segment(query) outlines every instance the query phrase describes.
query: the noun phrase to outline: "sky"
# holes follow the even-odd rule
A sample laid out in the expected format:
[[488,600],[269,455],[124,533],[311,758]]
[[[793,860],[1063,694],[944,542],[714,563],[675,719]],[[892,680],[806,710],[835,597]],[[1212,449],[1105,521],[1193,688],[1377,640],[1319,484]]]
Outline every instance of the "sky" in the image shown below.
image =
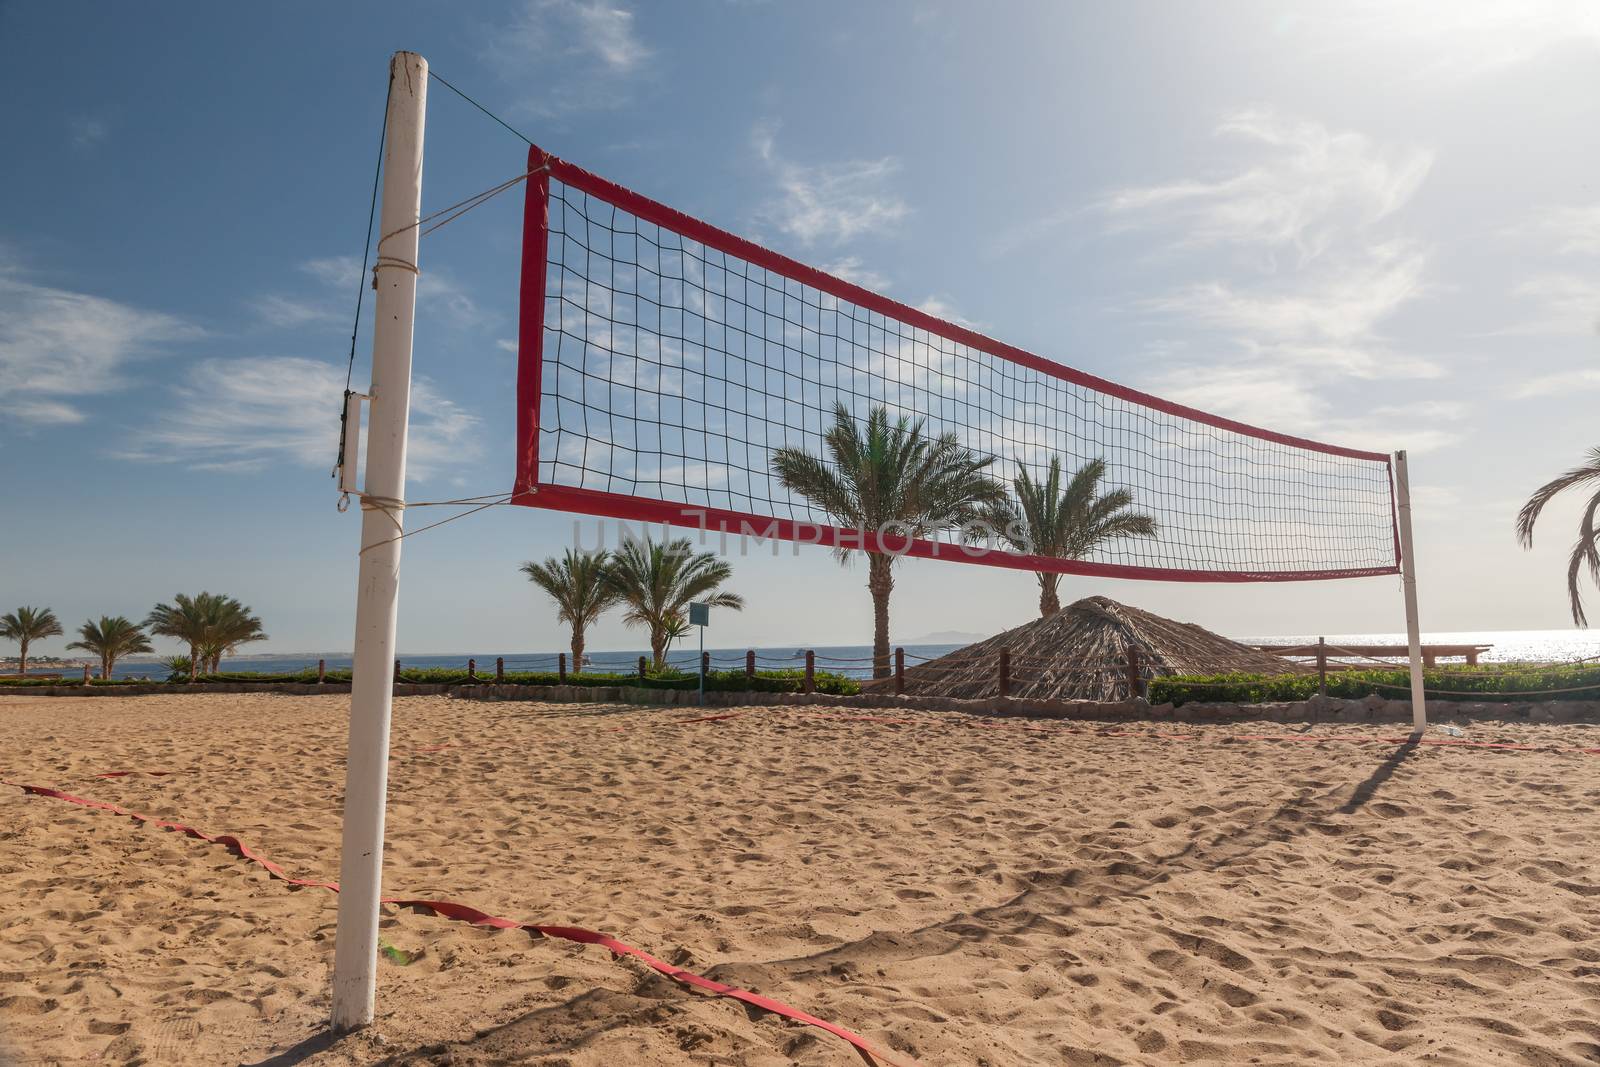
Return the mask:
[[[1600,390],[1600,7],[1585,3],[819,3],[558,1],[449,5],[395,3],[228,7],[0,5],[0,131],[7,146],[0,239],[0,605],[48,605],[69,627],[105,613],[138,618],[177,592],[225,591],[255,608],[272,638],[257,651],[339,651],[351,648],[359,517],[338,511],[330,477],[390,53],[403,47],[552,152],[713,223],[1049,358],[1183,402],[1302,436],[1411,456],[1423,629],[1430,631],[1570,626],[1563,584],[1578,502],[1552,507],[1530,553],[1515,544],[1512,521],[1523,498],[1597,444],[1592,415]],[[512,478],[520,194],[510,194],[423,240],[408,498],[434,500],[507,492]],[[555,650],[565,634],[518,566],[573,543],[572,517],[510,506],[481,512],[405,541],[398,646],[402,653]],[[1235,635],[1395,632],[1405,624],[1398,578],[1233,587],[1065,578],[1062,601],[1097,593]],[[847,644],[871,639],[865,568],[811,547],[733,560],[745,611],[713,619],[712,646]],[[900,563],[891,619],[896,641],[943,629],[990,634],[1030,619],[1037,593],[1030,574],[910,560]],[[434,83],[426,121],[425,213],[522,173],[523,142]],[[590,635],[591,648],[638,648],[644,637],[612,614]],[[370,337],[362,328],[353,371],[358,390],[370,375]]]

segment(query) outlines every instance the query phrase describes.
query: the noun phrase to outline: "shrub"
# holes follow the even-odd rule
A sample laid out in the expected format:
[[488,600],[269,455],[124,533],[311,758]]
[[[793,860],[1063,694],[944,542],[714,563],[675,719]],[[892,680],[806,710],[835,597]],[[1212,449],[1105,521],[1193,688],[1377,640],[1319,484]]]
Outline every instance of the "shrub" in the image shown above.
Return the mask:
[[[697,690],[699,675],[671,668],[647,674],[642,681],[637,673],[595,673],[569,674],[563,682],[557,672],[509,671],[504,674],[504,684],[533,686],[628,687],[674,690]],[[706,691],[795,692],[803,691],[803,670],[763,670],[750,680],[742,670],[713,671],[707,674]],[[313,668],[291,673],[237,672],[197,675],[194,686],[236,683],[316,684],[318,672]],[[465,669],[443,668],[402,668],[398,680],[404,683],[453,685],[494,683],[493,670],[470,679]],[[817,693],[848,695],[860,692],[859,681],[833,672],[817,671],[814,676]],[[0,679],[0,686],[77,685],[72,679]],[[351,670],[327,670],[325,680],[331,683],[350,683]],[[186,659],[181,672],[173,671],[165,684],[189,686]],[[135,679],[119,679],[108,682],[96,680],[93,685],[121,685],[144,684]]]
[[[1600,700],[1600,666],[1497,664],[1425,669],[1423,676],[1428,699],[1449,702],[1497,701]],[[1318,692],[1317,675],[1222,674],[1206,676],[1177,676],[1153,678],[1148,685],[1150,703],[1167,703],[1220,702],[1245,704],[1307,700]],[[1331,698],[1360,699],[1375,693],[1388,699],[1410,699],[1410,678],[1408,669],[1329,671],[1326,691]]]
[[[0,687],[17,688],[30,688],[50,686],[82,686],[81,677],[68,676],[54,679],[40,677],[18,678],[0,678]],[[140,684],[136,679],[120,679],[104,680],[96,678],[91,681],[91,686],[120,686]]]

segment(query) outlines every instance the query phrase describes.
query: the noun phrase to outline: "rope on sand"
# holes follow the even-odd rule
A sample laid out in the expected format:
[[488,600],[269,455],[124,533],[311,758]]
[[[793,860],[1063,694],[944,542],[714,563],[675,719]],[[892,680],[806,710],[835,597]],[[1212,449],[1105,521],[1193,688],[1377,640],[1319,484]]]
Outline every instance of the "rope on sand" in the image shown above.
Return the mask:
[[[496,916],[458,902],[403,898],[384,898],[380,903],[428,911],[446,918],[495,929],[528,931],[531,935],[605,947],[615,957],[630,956],[670,979],[688,987],[735,1000],[767,1012],[829,1032],[852,1045],[868,1067],[909,1067],[908,1062],[889,1056],[859,1034],[768,997],[721,983],[670,964],[636,947],[602,933],[578,927],[531,924]],[[212,835],[186,824],[159,819],[104,801],[76,796],[60,790],[0,778],[0,784],[16,787],[29,794],[54,799],[131,818],[136,821],[224,847],[290,885],[340,891],[337,883],[291,877],[284,868],[232,835]],[[120,776],[131,772],[108,772],[105,776]]]

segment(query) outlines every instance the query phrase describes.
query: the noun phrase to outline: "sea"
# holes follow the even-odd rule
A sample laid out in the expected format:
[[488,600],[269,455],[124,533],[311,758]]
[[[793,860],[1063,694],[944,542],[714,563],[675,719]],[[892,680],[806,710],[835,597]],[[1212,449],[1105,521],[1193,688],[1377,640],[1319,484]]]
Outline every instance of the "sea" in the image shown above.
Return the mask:
[[[1562,662],[1600,656],[1600,631],[1570,630],[1424,632],[1423,643],[1490,645],[1480,662]],[[555,671],[558,651],[530,652],[488,651],[397,655],[403,667],[464,669],[469,660],[475,660],[478,672],[492,675],[497,657],[503,657],[507,671]],[[289,673],[315,667],[321,658],[330,670],[350,668],[350,653],[310,653],[252,654],[221,661],[223,672]],[[871,647],[864,645],[813,646],[817,668],[857,678],[871,676]],[[1333,645],[1406,643],[1404,633],[1328,634],[1316,635],[1243,636],[1235,639],[1248,644],[1313,644],[1320,635]],[[635,672],[639,657],[649,653],[637,650],[589,651],[589,671]],[[796,646],[755,648],[759,669],[802,669],[806,648]],[[115,678],[164,678],[165,669],[147,657],[119,662],[114,671]],[[905,645],[908,666],[944,655],[965,645],[948,643]],[[743,648],[710,648],[713,669],[743,669],[746,652]],[[699,653],[697,647],[674,648],[668,656],[670,664],[693,672]]]

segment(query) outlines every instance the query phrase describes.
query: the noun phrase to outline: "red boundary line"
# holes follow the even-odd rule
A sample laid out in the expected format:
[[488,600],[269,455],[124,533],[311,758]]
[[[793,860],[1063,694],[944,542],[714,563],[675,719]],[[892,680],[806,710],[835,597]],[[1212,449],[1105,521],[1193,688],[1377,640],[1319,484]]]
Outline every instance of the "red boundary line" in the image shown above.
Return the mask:
[[[1279,433],[1188,407],[1061,365],[875,293],[753,243],[594,174],[530,144],[525,199],[519,319],[519,353],[516,470],[512,504],[742,534],[751,525],[782,530],[801,527],[819,533],[818,544],[883,552],[876,534],[863,535],[820,524],[798,524],[752,513],[685,505],[542,483],[538,479],[538,449],[550,177],[689,238],[857,305],[1056,378],[1165,413],[1249,437],[1332,455],[1383,463],[1391,473],[1391,514],[1393,510],[1391,457]],[[1225,582],[1295,581],[1376,576],[1399,573],[1398,546],[1392,567],[1240,572],[1086,563],[989,551],[978,557],[922,539],[912,541],[906,555],[1032,570],[1149,580]],[[792,540],[811,540],[780,531],[776,536]]]
[[[616,957],[631,956],[675,982],[716,995],[731,998],[773,1014],[824,1030],[851,1044],[869,1067],[882,1063],[891,1067],[904,1067],[905,1062],[892,1058],[854,1032],[773,999],[736,987],[730,986],[666,963],[641,949],[596,931],[578,927],[537,925],[496,916],[464,904],[448,901],[401,898],[382,898],[382,904],[426,910],[453,920],[504,930],[524,930],[536,935],[604,947]],[[339,883],[294,878],[282,866],[255,851],[234,835],[212,835],[186,824],[159,819],[107,802],[81,797],[51,788],[0,779],[0,783],[22,789],[25,793],[61,800],[88,808],[110,812],[162,829],[228,848],[292,886],[320,888],[339,893]],[[104,777],[133,772],[107,772]]]

